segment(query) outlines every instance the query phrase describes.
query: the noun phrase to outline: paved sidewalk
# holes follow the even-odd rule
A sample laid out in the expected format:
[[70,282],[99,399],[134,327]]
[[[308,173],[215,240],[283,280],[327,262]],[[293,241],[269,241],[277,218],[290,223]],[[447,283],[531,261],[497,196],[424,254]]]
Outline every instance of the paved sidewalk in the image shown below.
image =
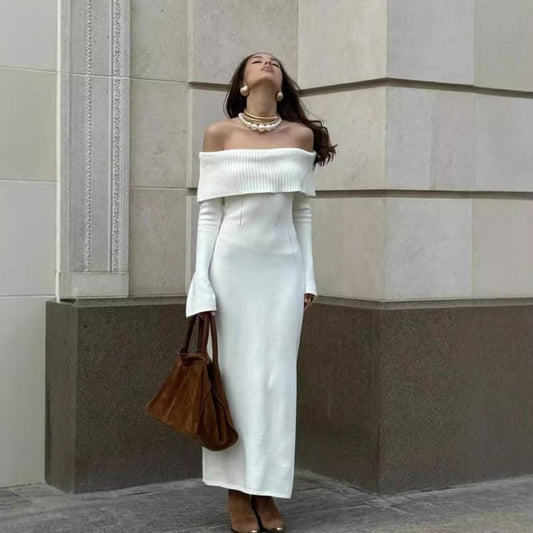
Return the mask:
[[[275,499],[287,522],[287,533],[372,533],[417,533],[421,532],[442,533],[533,533],[533,476],[472,484],[440,490],[406,493],[392,497],[376,497],[339,482],[305,471],[297,471],[295,486],[292,499]],[[125,489],[76,495],[66,494],[45,484],[23,485],[0,489],[0,533],[206,533],[230,532],[228,516],[225,511],[226,489],[208,486],[198,479],[149,485]]]

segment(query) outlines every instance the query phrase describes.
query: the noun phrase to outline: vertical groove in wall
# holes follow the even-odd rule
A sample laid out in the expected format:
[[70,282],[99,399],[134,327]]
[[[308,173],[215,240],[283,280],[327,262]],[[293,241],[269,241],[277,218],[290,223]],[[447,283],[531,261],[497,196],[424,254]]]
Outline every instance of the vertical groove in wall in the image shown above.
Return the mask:
[[430,190],[437,190],[436,175],[436,164],[435,137],[435,119],[434,121],[435,113],[435,108],[437,104],[437,94],[435,90],[429,88],[430,98],[430,107],[429,114],[430,112],[429,125],[429,132],[430,140],[429,138],[430,154],[430,177],[429,175]]
[[[477,149],[478,145],[477,140],[478,136],[477,134],[478,112],[479,97],[472,95],[474,108],[473,115],[473,158],[474,162],[473,167],[473,176],[471,189],[474,190],[477,188],[477,160],[478,162]],[[476,199],[472,196],[470,200],[470,292],[469,294],[472,298],[474,294],[474,211],[474,206]],[[473,18],[473,62],[472,85],[476,85],[476,68],[477,44],[476,39],[477,17],[477,11],[476,0],[472,0]]]
[[88,272],[90,268],[91,234],[91,224],[92,166],[92,0],[86,0],[85,11],[85,67],[86,71],[85,78],[85,146],[84,171],[84,200],[83,204],[84,208],[83,225],[84,249],[83,256],[83,271]]
[[111,175],[112,179],[111,202],[111,251],[110,255],[111,263],[110,269],[112,273],[119,271],[120,261],[120,231],[122,226],[121,221],[122,210],[120,205],[122,176],[121,171],[123,167],[122,123],[124,72],[123,64],[124,60],[123,41],[123,11],[122,0],[114,0],[112,7],[112,104],[111,112],[112,148]]

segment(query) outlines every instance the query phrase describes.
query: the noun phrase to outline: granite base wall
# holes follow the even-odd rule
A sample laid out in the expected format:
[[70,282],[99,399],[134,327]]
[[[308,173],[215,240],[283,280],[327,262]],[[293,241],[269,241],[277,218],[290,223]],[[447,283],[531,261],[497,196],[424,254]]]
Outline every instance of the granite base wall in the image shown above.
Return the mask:
[[434,489],[471,482],[533,474],[533,305],[514,302],[498,305],[493,302],[429,302],[425,304],[402,305],[319,305],[317,300],[305,322],[299,359],[298,461],[301,467],[351,483],[365,490],[384,495],[413,490]]
[[[533,303],[425,302],[421,304],[378,304],[321,297],[305,314],[298,363],[298,418],[296,466],[339,479],[376,494],[388,494],[533,473],[533,394]],[[45,481],[69,493],[102,490],[201,476],[201,447],[146,415],[144,407],[170,369],[185,334],[184,299],[143,299],[48,301],[46,309],[46,454]]]

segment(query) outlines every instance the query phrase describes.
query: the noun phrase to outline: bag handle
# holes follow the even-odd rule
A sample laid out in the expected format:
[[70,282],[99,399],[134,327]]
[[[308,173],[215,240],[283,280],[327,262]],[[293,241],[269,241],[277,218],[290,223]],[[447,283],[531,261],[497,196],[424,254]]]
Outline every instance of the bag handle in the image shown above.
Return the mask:
[[[199,318],[198,334],[197,345],[197,352],[204,351],[206,350],[208,337],[208,329],[204,327],[204,321]],[[187,322],[187,326],[185,338],[182,346],[179,352],[188,352],[194,326],[198,315],[195,314],[188,318]]]
[[211,330],[212,344],[213,354],[212,359],[215,364],[218,365],[218,343],[215,317],[211,312],[209,315],[209,321]]
[[195,314],[188,318],[187,328],[184,342],[179,352],[189,352],[189,346],[197,316],[198,317],[199,323],[198,329],[197,352],[207,353],[207,347],[209,331],[211,331],[212,345],[213,353],[212,360],[218,365],[218,342],[215,317],[211,312],[206,320],[199,314]]

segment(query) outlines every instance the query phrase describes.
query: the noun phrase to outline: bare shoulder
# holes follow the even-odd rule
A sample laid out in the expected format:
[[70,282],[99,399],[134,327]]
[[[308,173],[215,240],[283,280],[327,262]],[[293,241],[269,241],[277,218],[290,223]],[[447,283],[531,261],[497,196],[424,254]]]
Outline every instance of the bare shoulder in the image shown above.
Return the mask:
[[224,150],[225,142],[233,125],[232,120],[221,120],[210,124],[205,128],[204,133],[202,151],[215,151]]
[[314,141],[314,134],[312,129],[304,124],[296,122],[291,122],[290,124],[291,130],[294,140],[297,144],[297,146],[309,151],[313,151]]

